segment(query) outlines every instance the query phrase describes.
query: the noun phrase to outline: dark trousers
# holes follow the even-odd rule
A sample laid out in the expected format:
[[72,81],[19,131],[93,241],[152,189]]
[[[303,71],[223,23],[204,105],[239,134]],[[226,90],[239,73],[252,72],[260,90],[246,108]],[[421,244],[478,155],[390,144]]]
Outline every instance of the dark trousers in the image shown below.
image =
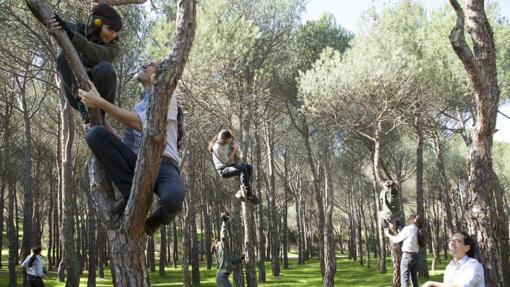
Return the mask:
[[37,276],[35,276],[28,274],[27,277],[27,281],[30,287],[43,287],[45,286],[43,281],[41,277]]
[[419,253],[413,253],[403,252],[402,255],[400,270],[401,272],[401,287],[405,287],[410,286],[409,284],[410,278],[414,287],[418,287],[417,273],[418,269],[420,256]]
[[252,190],[251,189],[251,183],[252,167],[250,164],[246,163],[238,163],[233,165],[232,165],[222,168],[224,169],[219,170],[219,173],[222,178],[228,178],[236,176],[240,176],[240,180],[243,186],[245,187],[247,194],[251,194]]
[[217,273],[216,280],[217,286],[220,287],[231,287],[231,285],[229,279],[229,274],[227,273]]
[[[111,63],[103,61],[88,70],[88,74],[90,79],[94,84],[96,86],[97,90],[102,97],[111,103],[115,103],[117,79],[116,72]],[[77,91],[77,83],[73,73],[72,72],[64,55],[60,54],[57,60],[57,67],[62,81],[61,83],[64,87],[65,95],[69,103],[74,109],[79,110],[78,101],[74,96],[75,88]]]
[[[94,154],[101,163],[108,179],[112,181],[119,190],[125,199],[129,198],[132,183],[133,179],[137,156],[131,149],[111,132],[101,126],[95,126],[88,131],[86,137],[87,143]],[[154,188],[154,192],[159,196],[160,208],[151,216],[162,224],[169,224],[177,214],[182,210],[184,198],[184,185],[176,164],[163,158],[160,165]]]

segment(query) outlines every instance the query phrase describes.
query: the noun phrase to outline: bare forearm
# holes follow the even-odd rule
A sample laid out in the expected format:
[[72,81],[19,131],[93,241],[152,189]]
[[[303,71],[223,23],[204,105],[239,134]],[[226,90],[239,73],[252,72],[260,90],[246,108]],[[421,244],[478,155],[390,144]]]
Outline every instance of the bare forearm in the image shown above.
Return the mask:
[[109,115],[123,124],[127,126],[135,129],[141,131],[142,129],[142,125],[138,116],[136,113],[126,110],[112,104],[105,100],[101,104],[100,108],[104,111]]

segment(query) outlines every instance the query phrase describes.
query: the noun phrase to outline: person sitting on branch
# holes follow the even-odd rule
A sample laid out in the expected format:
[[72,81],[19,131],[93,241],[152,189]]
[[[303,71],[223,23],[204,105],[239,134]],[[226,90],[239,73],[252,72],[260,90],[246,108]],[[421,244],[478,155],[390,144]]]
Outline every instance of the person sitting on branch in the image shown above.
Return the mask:
[[[111,103],[115,102],[117,79],[117,75],[112,63],[115,58],[119,55],[120,49],[118,45],[118,34],[122,27],[122,19],[115,9],[105,4],[100,4],[94,7],[87,23],[75,23],[64,20],[57,14],[49,21],[51,28],[64,30],[77,51],[88,74],[101,96]],[[88,123],[88,114],[84,106],[77,97],[78,85],[76,80],[63,53],[57,57],[57,68],[59,72],[61,80],[60,84],[69,103],[74,109],[79,110],[85,123]]]
[[[142,66],[138,73],[138,78],[144,89],[141,95],[141,101],[135,105],[132,112],[121,108],[101,97],[92,83],[90,91],[79,90],[80,99],[88,108],[100,108],[111,116],[127,126],[124,132],[124,137],[122,141],[113,133],[102,126],[95,126],[88,131],[86,137],[87,144],[103,166],[106,176],[118,189],[122,195],[121,199],[116,202],[111,211],[112,215],[122,215],[129,199],[137,158],[137,154],[140,148],[142,132],[146,125],[149,101],[152,91],[152,82],[155,72],[161,61],[157,60]],[[154,186],[154,191],[159,197],[160,207],[145,220],[145,233],[149,235],[153,234],[161,224],[169,224],[178,214],[182,210],[184,198],[184,187],[179,168],[180,157],[178,150],[178,142],[182,136],[182,128],[178,128],[182,124],[176,97],[172,95],[167,114],[167,137],[160,165]]]
[[245,199],[254,204],[258,204],[259,200],[252,190],[250,181],[251,181],[252,168],[251,164],[239,162],[237,155],[237,144],[233,142],[233,136],[230,130],[225,129],[219,132],[216,138],[209,143],[208,149],[212,154],[215,167],[222,178],[228,178],[236,176],[240,177],[241,184],[240,189],[235,196],[244,202]]

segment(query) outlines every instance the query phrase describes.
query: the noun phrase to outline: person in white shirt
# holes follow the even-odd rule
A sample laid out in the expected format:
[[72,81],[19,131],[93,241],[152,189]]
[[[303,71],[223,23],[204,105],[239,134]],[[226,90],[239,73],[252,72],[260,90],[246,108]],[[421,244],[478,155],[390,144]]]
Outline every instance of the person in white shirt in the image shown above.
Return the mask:
[[42,277],[44,275],[43,266],[43,261],[41,255],[42,248],[39,246],[32,249],[33,254],[28,256],[23,262],[21,266],[26,274],[28,283],[30,287],[45,287]]
[[386,229],[385,232],[386,236],[394,243],[398,243],[403,242],[402,247],[402,252],[403,252],[400,266],[401,280],[401,286],[405,287],[409,286],[409,281],[411,280],[414,287],[418,287],[417,272],[420,258],[419,252],[420,246],[424,246],[423,233],[422,235],[423,217],[419,214],[411,214],[408,218],[409,225],[406,226],[395,236],[390,235]]
[[443,283],[431,281],[425,283],[422,287],[485,287],[483,266],[478,260],[474,258],[475,254],[475,241],[471,236],[464,232],[456,232],[449,240],[449,248],[450,252],[453,257],[452,261],[448,264],[445,270]]

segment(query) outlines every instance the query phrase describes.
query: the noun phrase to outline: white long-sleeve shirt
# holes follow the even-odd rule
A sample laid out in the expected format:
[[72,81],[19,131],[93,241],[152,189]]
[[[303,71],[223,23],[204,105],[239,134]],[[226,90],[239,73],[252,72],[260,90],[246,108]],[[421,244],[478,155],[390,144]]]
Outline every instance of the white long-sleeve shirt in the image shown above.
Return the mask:
[[403,228],[397,236],[388,235],[391,241],[395,243],[399,243],[403,241],[402,247],[402,251],[407,252],[419,252],[418,235],[418,227],[414,224],[409,224]]
[[484,272],[483,267],[477,259],[471,258],[466,255],[455,263],[455,258],[448,264],[445,270],[444,277],[444,283],[448,286],[455,284],[455,286],[470,287],[485,287],[484,278]]
[[26,269],[28,274],[34,276],[42,277],[43,275],[43,261],[41,257],[38,254],[32,265],[32,267],[29,267],[28,264],[29,261],[33,255],[29,255],[23,262],[21,266]]

